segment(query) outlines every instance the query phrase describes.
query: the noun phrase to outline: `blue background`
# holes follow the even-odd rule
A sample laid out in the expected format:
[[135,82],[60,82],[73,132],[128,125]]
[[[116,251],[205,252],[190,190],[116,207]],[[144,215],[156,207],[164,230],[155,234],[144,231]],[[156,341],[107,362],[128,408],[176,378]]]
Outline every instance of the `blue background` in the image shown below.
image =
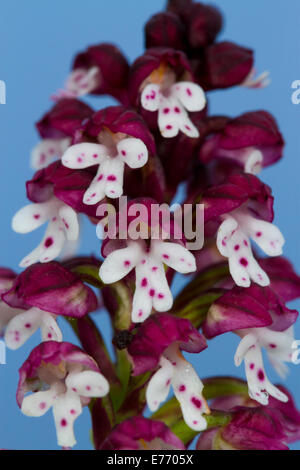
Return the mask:
[[[0,79],[5,80],[7,87],[7,105],[0,105],[0,207],[1,221],[0,242],[1,250],[0,265],[18,269],[18,263],[39,241],[42,231],[22,236],[12,232],[10,226],[11,216],[26,203],[24,182],[32,176],[29,166],[29,151],[38,140],[33,124],[51,105],[48,97],[62,85],[68,73],[72,58],[76,52],[84,49],[89,45],[103,41],[114,42],[120,45],[131,61],[143,52],[143,25],[150,16],[164,7],[164,0],[108,0],[47,0],[42,2],[38,0],[7,0],[0,3]],[[219,91],[211,94],[211,112],[228,114],[233,116],[248,110],[266,109],[276,116],[287,143],[284,159],[275,166],[264,171],[261,179],[272,186],[275,196],[276,223],[282,230],[286,238],[285,255],[291,259],[300,272],[299,245],[299,235],[300,107],[291,103],[291,82],[300,78],[299,32],[300,20],[300,2],[296,0],[277,0],[273,2],[266,0],[239,1],[235,0],[216,0],[212,2],[222,8],[225,17],[225,28],[220,36],[256,50],[256,67],[258,71],[270,70],[272,78],[271,86],[264,90],[255,91],[237,88],[227,91]],[[51,412],[38,420],[21,415],[15,401],[18,368],[39,340],[38,332],[20,351],[7,353],[7,365],[0,366],[0,448],[17,449],[57,449]],[[243,376],[243,368],[236,369],[233,364],[233,354],[239,339],[228,333],[211,342],[208,349],[192,361],[201,377],[219,374],[232,374]],[[75,426],[79,449],[91,448],[89,437],[90,418],[87,408]],[[99,248],[94,229],[85,224],[81,253],[98,253]],[[292,366],[287,382],[300,407],[300,366]],[[87,100],[97,109],[112,103],[110,99],[101,97]],[[109,330],[106,315],[99,313],[98,319],[109,342]],[[68,326],[63,324],[66,340],[74,340]],[[300,338],[300,323],[296,329],[296,338]],[[269,372],[270,378],[276,381],[277,377],[273,372]],[[293,302],[292,307],[300,307],[300,302]],[[300,448],[297,444],[292,448]]]

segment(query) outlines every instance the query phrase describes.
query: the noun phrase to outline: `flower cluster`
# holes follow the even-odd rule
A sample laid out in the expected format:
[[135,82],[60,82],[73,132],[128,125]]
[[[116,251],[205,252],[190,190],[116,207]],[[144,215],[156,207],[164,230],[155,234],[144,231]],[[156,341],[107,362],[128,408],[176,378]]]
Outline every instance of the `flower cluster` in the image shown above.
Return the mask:
[[[224,19],[215,7],[189,0],[169,0],[165,11],[154,15],[145,26],[145,53],[130,64],[116,45],[104,43],[92,46],[76,56],[64,88],[53,94],[54,106],[35,124],[41,139],[31,153],[31,165],[36,172],[25,186],[30,203],[16,213],[12,221],[12,230],[25,234],[47,223],[45,235],[38,246],[19,263],[23,270],[19,275],[7,268],[0,268],[0,328],[8,348],[17,350],[36,330],[41,329],[41,340],[21,367],[17,396],[18,405],[26,416],[41,417],[52,407],[59,447],[72,448],[76,442],[72,425],[87,404],[91,412],[94,447],[99,450],[186,449],[197,435],[197,449],[288,449],[287,444],[300,438],[300,417],[291,395],[284,387],[272,384],[265,371],[262,350],[266,350],[269,361],[282,378],[299,353],[292,332],[298,313],[285,305],[300,295],[300,279],[287,259],[282,257],[284,238],[274,221],[272,189],[259,177],[261,170],[279,160],[283,155],[284,141],[273,116],[266,111],[251,111],[235,117],[209,115],[207,103],[211,90],[241,86],[259,89],[270,83],[266,72],[256,77],[253,52],[232,42],[216,42]],[[246,382],[228,377],[200,378],[186,355],[192,352],[201,371],[202,351],[210,346],[209,339],[233,331],[240,339],[233,361],[237,367],[244,363]],[[198,203],[203,205],[204,247],[193,252],[170,204],[181,183],[186,191],[180,207],[189,206],[194,221]],[[79,257],[75,255],[80,234],[80,214],[87,217],[105,236],[101,246],[102,259],[93,256]],[[102,307],[108,310],[114,335],[115,360],[108,354],[101,333],[101,316],[89,316]],[[119,104],[95,111],[80,99],[90,95],[111,95]],[[82,348],[63,340],[63,321],[69,321]],[[176,273],[186,275],[185,288],[174,297],[172,287]],[[153,216],[153,208],[161,205],[168,218]],[[112,208],[117,210],[117,218],[110,227]],[[121,196],[126,196],[126,205],[120,206]],[[146,407],[151,414],[144,418]]]

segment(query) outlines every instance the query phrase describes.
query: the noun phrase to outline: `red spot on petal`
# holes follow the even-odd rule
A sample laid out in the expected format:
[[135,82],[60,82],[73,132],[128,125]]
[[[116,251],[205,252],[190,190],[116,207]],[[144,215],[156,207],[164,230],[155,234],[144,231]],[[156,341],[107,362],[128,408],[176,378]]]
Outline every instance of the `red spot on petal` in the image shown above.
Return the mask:
[[42,409],[42,410],[46,408],[46,403],[45,402],[41,402],[39,405],[40,409]]
[[31,328],[31,324],[30,323],[26,323],[25,325],[25,329],[26,327],[27,329]]
[[276,344],[272,343],[268,345],[270,346],[269,347],[273,349],[275,349],[277,347]]
[[179,107],[175,107],[174,110],[174,112],[179,114],[181,112]]
[[124,266],[127,267],[131,265],[131,262],[129,260],[125,260],[124,262]]
[[107,181],[116,181],[117,179],[115,175],[110,175],[107,177]]
[[146,287],[148,283],[147,278],[143,278],[141,282],[141,287]]
[[40,214],[35,214],[34,217],[35,219],[39,219],[40,218]]
[[45,240],[44,245],[46,248],[47,248],[53,245],[53,238],[49,237]]
[[62,419],[60,423],[62,427],[66,427],[67,426],[67,422],[66,419]]
[[63,217],[62,220],[67,230],[68,228],[69,230],[69,225]]
[[150,297],[154,297],[155,294],[155,290],[154,289],[150,289],[149,292]]
[[169,259],[169,255],[165,254],[163,254],[163,258],[165,259]]
[[240,264],[245,267],[248,266],[248,262],[246,258],[241,258],[240,260]]
[[250,369],[253,370],[255,366],[255,364],[253,363],[250,364]]
[[123,156],[126,156],[126,151],[124,150],[122,150],[121,153]]
[[168,108],[164,108],[163,111],[164,114],[168,114],[170,111],[170,109]]
[[179,386],[179,390],[180,392],[184,392],[186,390],[186,386],[182,384],[182,385]]
[[164,298],[164,294],[160,293],[159,292],[158,297],[159,299],[163,299]]
[[261,237],[262,236],[262,232],[257,232],[256,235],[256,237]]
[[166,128],[167,130],[171,130],[173,126],[171,125],[167,125]]
[[238,251],[240,247],[240,245],[235,245],[234,248],[235,251]]
[[192,397],[191,401],[194,405],[196,408],[200,409],[201,407],[201,400],[200,400],[196,397]]
[[192,96],[192,93],[189,87],[188,89],[187,87],[186,92],[188,96]]
[[265,377],[263,370],[260,369],[258,372],[257,376],[260,381],[263,381]]

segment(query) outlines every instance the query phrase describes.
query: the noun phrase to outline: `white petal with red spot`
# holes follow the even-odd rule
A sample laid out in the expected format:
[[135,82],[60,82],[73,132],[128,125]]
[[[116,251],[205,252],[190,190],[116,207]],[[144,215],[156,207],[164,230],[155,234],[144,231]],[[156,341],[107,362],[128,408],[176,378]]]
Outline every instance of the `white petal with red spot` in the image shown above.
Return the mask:
[[81,396],[88,397],[101,397],[106,395],[109,391],[109,385],[107,381],[104,376],[100,373],[94,371],[86,370],[81,372],[69,374],[66,380],[66,384],[67,388],[76,392]]
[[160,99],[161,95],[160,86],[156,84],[148,84],[144,89],[142,92],[141,97],[141,103],[143,108],[149,111],[157,111],[159,107],[160,103]]
[[136,323],[139,322],[143,322],[150,315],[153,307],[156,311],[163,312],[167,311],[172,307],[173,301],[173,297],[168,284],[163,264],[159,257],[155,256],[153,249],[154,240],[151,244],[150,254],[145,253],[140,262],[136,267],[136,286],[133,299],[132,316],[132,321]]
[[71,140],[70,138],[64,138],[62,139],[44,139],[39,142],[33,149],[31,155],[31,167],[36,170],[38,170],[47,166],[56,158],[60,158],[63,154],[70,144]]
[[46,222],[50,218],[56,213],[61,204],[57,199],[53,199],[44,203],[38,203],[26,205],[15,214],[12,220],[12,228],[15,232],[20,233],[28,233],[38,228]]
[[86,143],[77,144],[69,147],[62,158],[62,163],[66,166],[73,169],[80,169],[95,165],[99,165],[97,173],[83,197],[83,202],[88,205],[92,205],[96,204],[106,196],[110,198],[119,198],[123,193],[123,187],[124,167],[125,163],[132,168],[139,168],[145,165],[148,159],[148,152],[146,146],[140,139],[132,138],[126,138],[117,143],[114,149],[109,149],[105,146],[100,144]]
[[22,346],[32,334],[34,334],[41,325],[42,319],[42,313],[37,309],[33,308],[15,316],[8,324],[6,328],[5,335],[5,341],[8,348],[15,350]]
[[13,217],[12,224],[13,229],[20,233],[27,233],[36,229],[48,220],[50,220],[44,236],[40,244],[28,255],[21,261],[20,266],[27,267],[37,262],[48,262],[56,258],[61,252],[67,240],[75,242],[79,237],[79,226],[78,217],[75,211],[70,207],[64,204],[54,197],[47,202],[40,204],[33,204],[26,206],[22,209]]
[[146,146],[141,139],[133,138],[128,138],[121,140],[117,146],[118,152],[119,157],[131,168],[136,169],[134,168],[139,168],[143,166],[147,163],[148,157],[148,151]]
[[116,250],[109,254],[103,262],[99,272],[99,276],[104,283],[109,284],[118,281],[127,275],[137,264],[140,260],[143,253],[141,244],[137,242],[132,242],[129,246],[124,249]]
[[239,223],[233,217],[229,217],[220,225],[217,236],[217,247],[222,255],[229,258],[229,267],[232,278],[238,286],[245,287],[249,287],[252,280],[262,286],[270,285],[270,281],[267,275],[261,268],[253,256],[249,239],[240,227]]
[[41,328],[42,341],[47,341],[51,340],[58,341],[62,341],[62,334],[60,328],[59,328],[53,315],[34,307],[26,311],[22,311],[13,309],[10,310],[17,312],[13,318],[8,322],[5,333],[5,341],[8,348],[15,350],[22,346],[37,330],[39,328]]
[[107,197],[114,198],[119,198],[123,193],[123,185],[124,167],[124,163],[119,156],[108,160],[108,164],[104,173],[105,175],[105,193]]
[[178,133],[180,128],[181,119],[183,108],[171,97],[162,97],[161,100],[158,112],[158,125],[161,133],[164,137],[169,138],[175,137]]
[[44,415],[52,406],[55,400],[56,393],[56,389],[48,389],[50,390],[32,393],[31,395],[27,396],[23,399],[21,410],[25,415],[33,417],[40,417]]
[[167,311],[172,307],[173,303],[173,298],[166,276],[164,267],[162,263],[155,263],[151,258],[150,267],[150,283],[154,291],[154,294],[152,298],[153,302],[153,307],[156,311],[161,312]]
[[74,169],[81,169],[89,167],[100,163],[107,155],[107,151],[106,147],[100,144],[90,143],[81,143],[70,146],[62,156],[62,161],[63,165],[69,168]]
[[150,411],[155,412],[159,408],[160,404],[164,402],[167,398],[170,390],[174,369],[170,361],[162,356],[159,363],[160,367],[158,370],[152,377],[148,384],[146,392],[146,400]]
[[284,238],[280,231],[274,224],[261,220],[256,219],[250,216],[244,216],[240,216],[239,224],[243,227],[243,231],[253,240],[257,243],[260,248],[269,256],[280,256],[282,253],[282,248],[285,242]]
[[294,337],[293,326],[284,331],[274,331],[267,328],[256,329],[256,334],[259,339],[260,345],[266,349],[268,357],[272,365],[281,378],[285,378],[288,372],[288,368],[284,362],[293,362],[293,354],[297,354],[298,350],[293,347],[295,338]]
[[192,429],[199,431],[206,429],[207,424],[203,414],[208,414],[210,411],[204,398],[202,395],[203,384],[190,363],[186,361],[179,350],[175,346],[171,346],[165,353],[166,357],[172,362],[174,368],[174,372],[172,380],[172,384],[175,395],[180,404],[184,419],[187,425]]
[[167,90],[162,90],[158,84],[150,84],[145,87],[141,95],[141,103],[143,108],[149,111],[158,111],[158,126],[162,135],[167,138],[175,137],[180,131],[190,137],[195,138],[199,137],[199,132],[190,119],[187,112],[200,111],[205,107],[206,101],[205,95],[201,87],[191,82],[179,82],[174,84]]
[[202,88],[198,85],[194,83],[190,82],[178,82],[172,86],[172,95],[177,97],[182,104],[188,111],[193,112],[200,111],[205,108],[206,102],[206,97],[204,92]]
[[137,265],[136,270],[136,285],[133,299],[132,310],[132,321],[136,323],[145,321],[151,313],[153,305],[153,298],[156,294],[151,282],[151,272],[150,268],[149,257],[145,254],[142,261]]
[[77,394],[71,391],[69,391],[64,394],[58,396],[55,401],[53,405],[53,414],[55,423],[57,438],[58,445],[62,447],[73,447],[76,443],[74,432],[74,428],[73,428],[75,419],[82,413],[82,408],[80,398]]
[[181,245],[177,243],[166,242],[158,241],[153,240],[151,246],[151,254],[156,257],[161,261],[176,271],[184,274],[194,272],[196,269],[196,264],[194,256],[187,249]]
[[270,358],[274,355],[275,362],[292,361],[292,348],[293,338],[285,332],[276,332],[266,328],[256,328],[253,329],[237,331],[237,334],[244,335],[237,349],[235,356],[235,365],[239,366],[244,359],[247,380],[248,384],[249,396],[263,405],[267,405],[269,400],[268,397],[270,395],[282,402],[288,401],[288,397],[270,382],[267,376],[264,368],[261,347],[266,347]]
[[192,429],[199,431],[206,429],[207,423],[203,415],[209,413],[210,411],[202,394],[203,384],[193,368],[183,357],[176,344],[168,348],[160,359],[160,368],[153,376],[150,381],[147,388],[146,395],[147,403],[151,411],[156,411],[162,402],[166,400],[170,389],[171,384],[175,395],[180,404],[184,419],[187,425]]
[[75,210],[69,206],[65,205],[64,205],[59,209],[58,213],[61,220],[63,222],[66,236],[69,241],[77,241],[79,236],[79,225],[78,216]]
[[47,312],[40,312],[44,315],[42,315],[41,330],[42,341],[53,341],[62,342],[63,338],[62,333],[58,325],[54,315]]
[[66,81],[65,87],[67,95],[74,96],[72,97],[77,97],[85,95],[95,90],[99,86],[100,80],[100,71],[97,67],[93,67],[87,70],[85,69],[75,69],[70,75]]

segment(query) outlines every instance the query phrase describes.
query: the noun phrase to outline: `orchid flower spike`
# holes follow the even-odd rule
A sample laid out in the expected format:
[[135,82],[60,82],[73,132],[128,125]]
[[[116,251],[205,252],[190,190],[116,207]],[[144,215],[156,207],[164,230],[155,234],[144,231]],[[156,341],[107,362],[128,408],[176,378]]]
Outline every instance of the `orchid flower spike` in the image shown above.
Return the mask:
[[[20,369],[20,378],[17,395],[18,404],[25,415],[33,417],[41,417],[52,407],[58,445],[64,448],[73,447],[76,443],[73,426],[75,421],[82,412],[82,408],[89,403],[92,397],[104,397],[109,391],[109,384],[92,358],[72,344],[64,342],[60,343],[54,341],[50,341],[41,344],[35,348]],[[24,397],[25,393],[34,392]]]
[[146,392],[146,398],[149,409],[154,413],[167,398],[171,387],[180,405],[186,424],[195,431],[203,431],[208,426],[202,414],[209,414],[210,411],[202,394],[203,384],[190,363],[186,361],[180,350],[197,353],[206,348],[206,342],[202,335],[190,324],[189,320],[178,318],[168,314],[155,314],[142,324],[127,350],[134,365],[133,375],[137,375],[157,368],[148,384]]

